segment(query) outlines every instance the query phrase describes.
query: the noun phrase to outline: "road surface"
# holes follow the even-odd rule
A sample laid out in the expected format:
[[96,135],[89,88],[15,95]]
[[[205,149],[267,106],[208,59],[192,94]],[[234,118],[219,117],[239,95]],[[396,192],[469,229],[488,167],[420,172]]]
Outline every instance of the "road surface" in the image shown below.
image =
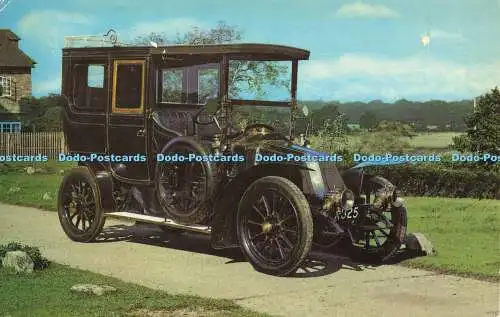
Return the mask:
[[19,241],[40,247],[44,255],[53,261],[111,276],[152,288],[165,290],[169,292],[232,299],[244,307],[276,315],[297,317],[312,316],[414,317],[455,317],[459,316],[476,317],[495,317],[499,309],[499,284],[439,274],[397,266],[365,267],[351,262],[346,258],[331,255],[313,254],[309,272],[299,272],[296,277],[279,278],[265,275],[254,271],[249,264],[243,261],[240,253],[232,250],[211,251],[207,238],[202,236],[168,235],[154,227],[133,226],[129,223],[108,220],[103,236],[98,243],[83,244],[69,241],[60,227],[56,213],[43,211],[31,208],[0,204],[0,243]]

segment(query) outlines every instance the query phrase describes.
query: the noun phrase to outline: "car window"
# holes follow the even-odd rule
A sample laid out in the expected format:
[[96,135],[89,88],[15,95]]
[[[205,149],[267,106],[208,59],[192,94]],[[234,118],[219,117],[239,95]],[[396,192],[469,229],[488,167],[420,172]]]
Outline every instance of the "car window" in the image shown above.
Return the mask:
[[205,104],[208,99],[214,99],[219,97],[219,64],[215,63],[210,64],[194,65],[190,66],[167,68],[162,70],[161,83],[162,91],[161,96],[161,102],[168,103],[195,104]]
[[198,72],[198,104],[204,104],[210,99],[216,99],[219,94],[219,73],[218,69],[209,68],[207,69],[200,69]]
[[163,82],[162,97],[162,102],[183,103],[183,78],[184,73],[183,69],[168,69],[163,71],[162,78]]
[[80,111],[104,111],[105,109],[107,99],[106,88],[105,64],[75,64],[73,71],[73,99],[75,108]]
[[283,101],[287,102],[291,101],[291,87],[292,65],[291,61],[263,61],[241,60],[229,60],[229,72],[228,91],[230,99],[256,100],[275,101]]
[[114,76],[113,110],[115,112],[136,113],[142,111],[144,102],[144,61],[115,61]]
[[93,88],[104,88],[104,65],[89,65],[88,68],[88,73],[87,86]]

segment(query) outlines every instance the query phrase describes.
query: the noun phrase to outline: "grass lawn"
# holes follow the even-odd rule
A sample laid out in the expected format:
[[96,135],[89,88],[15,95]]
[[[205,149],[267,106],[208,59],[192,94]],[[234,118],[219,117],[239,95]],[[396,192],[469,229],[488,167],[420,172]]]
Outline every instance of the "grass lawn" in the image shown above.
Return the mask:
[[[0,165],[0,201],[11,204],[20,204],[26,206],[35,207],[47,210],[57,210],[57,195],[62,177],[61,170],[67,171],[76,164],[72,163],[50,161],[46,163],[24,164],[16,164]],[[35,169],[35,173],[30,176],[25,169],[30,166]]]
[[[425,234],[436,247],[438,254],[432,257],[424,257],[405,261],[406,265],[458,274],[467,274],[477,277],[499,279],[500,261],[500,200],[487,200],[440,198],[408,197],[407,201],[409,217],[409,232],[420,232]],[[43,173],[28,175],[19,168],[6,170],[0,169],[0,201],[13,204],[39,207],[48,210],[56,210],[56,201],[58,188],[62,177],[60,174],[47,174]],[[47,169],[47,173],[69,167],[69,164],[52,164]],[[21,189],[17,192],[9,192],[9,189],[16,186]],[[50,199],[42,200],[45,192],[50,192]]]
[[[43,317],[76,316],[195,316],[268,316],[241,308],[229,300],[222,300],[206,299],[192,296],[174,295],[121,281],[117,279],[52,263],[47,270],[37,271],[31,275],[19,275],[0,268],[0,316],[24,317],[29,316]],[[100,285],[107,285],[117,288],[116,292],[101,296],[87,295],[70,291],[71,286],[81,283],[88,283]],[[187,314],[192,311],[198,311],[198,314]],[[212,315],[208,312],[217,312]],[[168,310],[172,314],[166,314]],[[156,311],[156,314],[148,314]]]
[[428,268],[446,272],[500,280],[499,272],[500,268],[500,200],[490,200],[410,197],[407,200],[409,219],[408,231],[424,233],[438,250],[436,256],[418,258],[407,261],[406,264],[415,267]]

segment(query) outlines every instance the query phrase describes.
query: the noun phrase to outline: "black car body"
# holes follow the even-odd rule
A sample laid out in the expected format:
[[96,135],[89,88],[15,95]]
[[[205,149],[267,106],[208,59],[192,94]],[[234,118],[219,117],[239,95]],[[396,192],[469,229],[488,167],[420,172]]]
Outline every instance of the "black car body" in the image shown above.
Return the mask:
[[[59,215],[63,230],[74,241],[91,241],[99,235],[106,217],[124,218],[159,225],[166,230],[186,230],[210,234],[213,248],[240,247],[256,269],[270,274],[285,275],[292,273],[301,265],[313,244],[327,248],[346,240],[357,250],[386,260],[401,244],[406,228],[406,211],[392,184],[380,177],[368,175],[356,168],[340,172],[334,162],[318,162],[309,158],[335,155],[318,152],[294,141],[294,111],[298,109],[296,94],[299,61],[309,59],[309,51],[291,47],[263,44],[222,44],[218,45],[184,45],[161,47],[139,47],[121,46],[64,48],[62,64],[63,73],[62,92],[68,101],[64,114],[64,131],[70,156],[79,156],[79,165],[66,176],[61,185],[59,200]],[[230,69],[233,61],[238,66],[255,67],[272,67],[267,63],[288,62],[290,67],[289,99],[284,101],[234,98],[231,78],[238,76],[237,69]],[[282,132],[267,123],[255,123],[238,130],[232,123],[233,114],[239,106],[284,108],[290,110],[288,131]],[[384,233],[384,242],[375,235],[377,231]],[[179,157],[189,158],[181,162]]]

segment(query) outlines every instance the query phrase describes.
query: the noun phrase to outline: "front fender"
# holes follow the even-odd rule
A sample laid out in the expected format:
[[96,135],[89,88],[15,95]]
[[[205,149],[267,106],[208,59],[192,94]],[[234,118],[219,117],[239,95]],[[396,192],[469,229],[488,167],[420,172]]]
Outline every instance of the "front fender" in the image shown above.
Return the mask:
[[315,203],[322,200],[324,196],[328,191],[327,186],[323,178],[320,166],[317,162],[297,161],[265,162],[260,162],[255,159],[257,154],[272,156],[273,155],[286,155],[291,153],[295,155],[301,155],[302,153],[293,149],[273,148],[257,148],[246,156],[250,159],[247,166],[248,170],[256,167],[269,169],[271,175],[273,174],[273,170],[285,170],[284,177],[288,177],[292,175],[298,174],[297,178],[301,180],[295,184],[301,188],[306,197],[310,198],[312,203]]

